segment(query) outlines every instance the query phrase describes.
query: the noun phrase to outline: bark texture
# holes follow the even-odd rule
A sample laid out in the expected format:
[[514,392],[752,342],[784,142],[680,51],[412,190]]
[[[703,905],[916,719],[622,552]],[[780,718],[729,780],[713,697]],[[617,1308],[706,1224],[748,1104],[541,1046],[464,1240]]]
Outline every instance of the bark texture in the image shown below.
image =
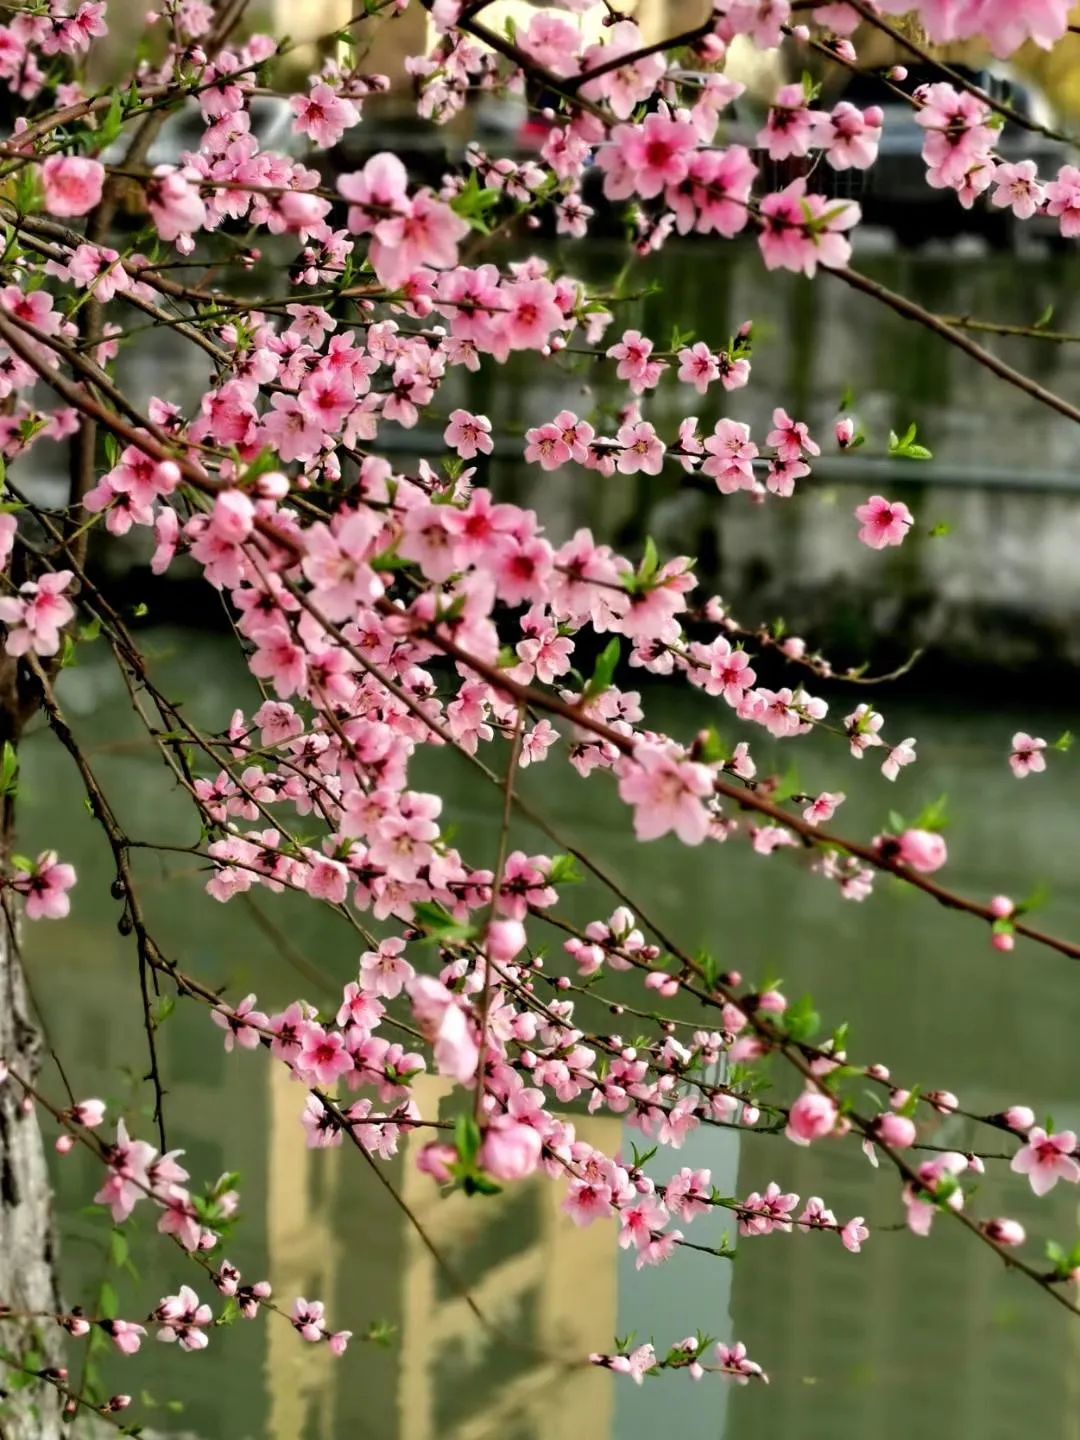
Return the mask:
[[[42,1136],[35,1112],[23,1112],[17,1087],[11,1080],[0,1086],[0,1302],[15,1309],[53,1312],[60,1310],[54,1262],[51,1191]],[[21,1076],[35,1077],[39,1062],[40,1041],[32,1020],[22,970],[6,915],[0,914],[0,1054]],[[0,1364],[0,1440],[57,1440],[61,1433],[57,1392],[41,1383],[20,1390],[10,1390],[11,1370]],[[34,1352],[47,1364],[61,1363],[62,1333],[54,1322],[5,1321],[0,1330],[0,1346],[21,1360]]]

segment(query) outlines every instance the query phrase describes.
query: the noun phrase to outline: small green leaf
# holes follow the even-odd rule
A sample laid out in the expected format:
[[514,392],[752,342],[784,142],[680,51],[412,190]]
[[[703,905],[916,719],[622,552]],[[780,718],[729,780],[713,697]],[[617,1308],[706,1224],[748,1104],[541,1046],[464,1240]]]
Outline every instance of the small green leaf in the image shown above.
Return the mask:
[[561,854],[554,857],[549,875],[549,882],[554,885],[582,883],[584,877],[579,869],[576,857],[571,854]]
[[586,701],[596,698],[610,688],[621,654],[621,644],[617,637],[612,639],[598,657],[592,677],[587,683],[582,699]]
[[0,756],[0,797],[17,794],[17,778],[19,765],[16,750],[10,741],[5,741]]
[[466,1112],[458,1115],[455,1124],[455,1140],[459,1158],[463,1164],[470,1167],[474,1165],[480,1149],[482,1139],[479,1127],[474,1117]]
[[161,1025],[171,1016],[176,1007],[175,997],[171,995],[161,995],[155,1002],[151,1008],[151,1015],[155,1025]]

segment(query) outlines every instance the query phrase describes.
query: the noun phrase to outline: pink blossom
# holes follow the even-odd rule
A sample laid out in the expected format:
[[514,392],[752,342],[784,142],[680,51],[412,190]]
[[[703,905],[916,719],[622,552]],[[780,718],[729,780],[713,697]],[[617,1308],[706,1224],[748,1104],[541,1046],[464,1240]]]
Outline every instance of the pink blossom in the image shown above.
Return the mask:
[[947,848],[944,839],[939,833],[916,829],[909,829],[900,836],[897,842],[898,852],[897,857],[903,864],[920,873],[929,874],[941,868],[947,861]]
[[1080,1182],[1080,1166],[1075,1157],[1077,1138],[1075,1132],[1068,1130],[1049,1135],[1042,1127],[1032,1126],[1028,1133],[1026,1143],[1011,1159],[1010,1168],[1014,1173],[1027,1176],[1033,1192],[1038,1196],[1048,1193],[1061,1179],[1073,1184]]
[[908,1117],[887,1111],[878,1116],[874,1124],[874,1133],[884,1144],[895,1149],[909,1149],[915,1142],[917,1131],[913,1120]]
[[783,268],[813,276],[819,264],[834,268],[846,265],[852,247],[843,232],[857,224],[860,217],[859,206],[851,202],[834,203],[817,194],[806,194],[806,181],[801,178],[792,182],[782,191],[765,196],[760,204],[762,226],[759,236],[759,245],[767,269]]
[[78,156],[53,155],[46,159],[41,167],[45,196],[45,208],[52,215],[65,218],[86,215],[101,202],[105,173],[105,167],[97,160]]
[[269,1026],[268,1016],[256,1009],[256,995],[248,994],[233,1010],[221,1004],[211,1011],[211,1018],[225,1033],[224,1047],[231,1052],[235,1044],[249,1051],[258,1048],[262,1037],[260,1032]]
[[635,808],[634,827],[638,840],[652,840],[672,831],[687,845],[699,845],[707,837],[709,821],[708,813],[702,801],[712,793],[712,778],[707,766],[681,759],[673,751],[652,745],[638,745],[633,757],[622,765],[619,783],[620,799]]
[[479,1158],[483,1169],[495,1179],[510,1182],[522,1179],[533,1173],[539,1164],[542,1151],[541,1136],[532,1126],[516,1122],[505,1116],[494,1120],[486,1130]]
[[1017,1105],[1010,1107],[1002,1113],[1001,1118],[1009,1128],[1019,1133],[1025,1133],[1031,1129],[1035,1121],[1034,1111],[1030,1107]]
[[146,182],[147,207],[160,238],[167,242],[193,235],[206,225],[206,208],[198,190],[187,173],[168,166],[161,166],[156,169],[152,178]]
[[26,898],[25,912],[28,919],[63,919],[70,913],[70,898],[67,892],[76,884],[76,870],[71,864],[59,862],[56,851],[45,851],[40,854],[30,870],[16,870],[11,879],[11,887]]
[[803,810],[803,817],[811,826],[829,822],[846,797],[842,792],[822,792]]
[[1065,165],[1060,169],[1056,178],[1045,186],[1045,193],[1048,200],[1047,213],[1059,220],[1061,235],[1072,238],[1080,234],[1080,169],[1072,165]]
[[43,657],[55,655],[60,647],[60,631],[74,618],[75,609],[64,593],[74,578],[72,571],[64,571],[42,573],[38,581],[27,581],[21,585],[16,596],[0,596],[0,620],[9,628],[4,647],[9,655],[20,656],[30,652]]
[[995,1243],[1006,1248],[1013,1248],[1023,1245],[1026,1241],[1026,1232],[1022,1224],[1015,1220],[1007,1218],[997,1218],[984,1221],[981,1227],[984,1234]]
[[1009,763],[1016,778],[1024,778],[1031,773],[1041,773],[1045,771],[1046,763],[1044,752],[1047,745],[1045,739],[1030,736],[1025,732],[1016,732],[1012,738]]
[[486,416],[474,414],[459,408],[451,412],[450,419],[443,436],[445,443],[465,459],[472,459],[479,453],[492,454],[491,422]]
[[917,759],[915,750],[916,742],[915,737],[908,737],[895,746],[891,748],[885,760],[881,766],[881,772],[889,781],[895,781],[901,768],[913,763]]
[[308,96],[295,95],[289,101],[296,116],[293,126],[295,132],[307,135],[321,149],[329,149],[338,143],[345,131],[359,123],[360,113],[352,102],[336,94],[327,84],[315,84]]
[[865,503],[856,508],[855,515],[861,525],[858,537],[863,544],[875,549],[902,544],[915,518],[903,502],[891,502],[879,495],[874,495]]
[[108,1334],[122,1354],[129,1356],[139,1351],[142,1339],[147,1333],[145,1327],[120,1319],[100,1321],[100,1325],[103,1331]]
[[446,987],[431,977],[419,975],[410,980],[408,991],[417,1021],[433,1045],[436,1065],[440,1074],[448,1075],[464,1084],[475,1076],[479,1058],[479,1051],[468,1016]]
[[869,1237],[869,1229],[865,1224],[862,1216],[858,1216],[845,1223],[840,1232],[841,1240],[847,1250],[852,1253],[860,1253],[862,1246]]
[[804,1146],[831,1134],[836,1124],[839,1112],[835,1103],[828,1095],[816,1090],[807,1090],[800,1095],[790,1109],[785,1134],[793,1143]]

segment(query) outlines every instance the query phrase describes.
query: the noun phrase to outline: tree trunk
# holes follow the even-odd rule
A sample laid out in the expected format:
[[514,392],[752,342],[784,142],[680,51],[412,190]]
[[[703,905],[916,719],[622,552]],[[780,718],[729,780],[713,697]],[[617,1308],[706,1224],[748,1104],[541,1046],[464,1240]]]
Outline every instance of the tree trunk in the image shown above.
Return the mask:
[[[36,1112],[24,1113],[18,1088],[10,1079],[0,1086],[0,1303],[18,1310],[56,1313],[60,1308],[54,1263],[51,1192],[44,1147]],[[39,1062],[40,1039],[32,1022],[25,981],[9,923],[10,913],[0,916],[0,1056],[23,1077],[35,1077]],[[17,1373],[0,1364],[0,1440],[57,1440],[61,1433],[57,1392],[50,1386],[39,1382],[24,1389],[9,1388]],[[38,1366],[62,1362],[62,1331],[53,1321],[9,1321],[0,1327],[0,1345],[22,1363],[38,1355]]]

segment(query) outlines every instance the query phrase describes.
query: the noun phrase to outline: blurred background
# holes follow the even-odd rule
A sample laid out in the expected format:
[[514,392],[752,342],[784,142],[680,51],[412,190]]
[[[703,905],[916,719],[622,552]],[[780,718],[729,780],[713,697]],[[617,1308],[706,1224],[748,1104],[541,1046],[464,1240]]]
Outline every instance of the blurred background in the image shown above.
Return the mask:
[[[735,1262],[682,1252],[662,1268],[636,1275],[608,1223],[580,1231],[560,1216],[558,1186],[526,1184],[492,1200],[441,1199],[405,1147],[386,1171],[471,1288],[494,1330],[480,1328],[381,1187],[348,1151],[307,1151],[299,1117],[304,1093],[259,1055],[227,1054],[203,1010],[181,1005],[160,1028],[171,1136],[198,1181],[238,1168],[244,1218],[228,1254],[249,1279],[269,1277],[279,1299],[322,1297],[334,1328],[395,1327],[391,1346],[356,1343],[337,1361],[271,1315],[213,1336],[204,1356],[156,1346],[108,1373],[127,1390],[138,1365],[146,1418],[155,1428],[202,1440],[571,1440],[649,1440],[673,1428],[701,1440],[750,1440],[782,1432],[807,1440],[905,1440],[914,1431],[976,1437],[1080,1438],[1080,1329],[1042,1294],[996,1270],[985,1250],[944,1222],[924,1241],[902,1232],[898,1187],[851,1146],[800,1151],[779,1138],[700,1130],[659,1162],[709,1167],[721,1191],[742,1196],[772,1179],[872,1228],[862,1256],[850,1256],[832,1234],[735,1240],[722,1214],[695,1222],[689,1238],[736,1243]],[[1054,738],[1077,723],[1075,692],[1080,646],[1080,509],[1073,428],[926,333],[831,280],[765,274],[753,243],[674,242],[628,271],[616,329],[638,327],[664,345],[673,328],[722,349],[745,320],[754,322],[753,375],[748,389],[699,401],[703,429],[724,413],[751,423],[759,439],[775,405],[808,422],[828,453],[792,501],[756,506],[684,478],[539,473],[521,464],[523,430],[566,407],[610,419],[628,398],[608,365],[570,356],[453,376],[439,401],[490,414],[502,439],[479,475],[501,497],[536,506],[556,543],[582,525],[633,554],[651,533],[663,554],[694,554],[702,584],[723,594],[747,626],[782,618],[835,663],[887,671],[919,647],[927,652],[906,676],[880,690],[814,683],[837,718],[867,699],[885,713],[888,737],[918,736],[919,760],[892,786],[830,733],[771,746],[752,736],[761,769],[797,770],[801,789],[849,790],[845,831],[872,836],[892,808],[910,816],[947,793],[951,882],[977,897],[1047,888],[1045,927],[1079,935],[1073,759],[1052,754],[1047,775],[1016,783],[1005,762],[1014,729]],[[975,1111],[1023,1101],[1062,1126],[1080,1123],[1075,1046],[1080,1000],[1071,961],[1024,947],[1000,956],[982,928],[888,884],[859,906],[781,856],[765,860],[740,841],[692,852],[667,841],[640,847],[610,786],[553,764],[525,775],[525,793],[570,838],[599,859],[691,949],[705,945],[727,965],[814,996],[827,1028],[850,1020],[854,1056],[888,1064],[905,1082],[952,1089]],[[26,742],[20,791],[25,850],[57,844],[81,871],[68,924],[27,928],[30,977],[76,1092],[146,1111],[145,1062],[133,944],[117,933],[110,855],[84,809],[66,758],[40,734]],[[988,212],[910,199],[911,137],[897,115],[855,244],[859,269],[937,312],[1031,326],[1052,307],[1051,329],[1080,337],[1080,266],[1049,229],[1000,226]],[[211,903],[193,857],[145,854],[138,865],[156,935],[185,968],[273,1010],[299,994],[325,1006],[356,972],[355,934],[284,895]],[[93,560],[118,595],[148,609],[138,622],[153,674],[199,725],[220,730],[235,704],[252,704],[215,598],[192,580],[152,581],[143,549],[108,543]],[[130,716],[122,687],[98,641],[63,675],[61,696],[131,834],[158,843],[194,845],[198,827]],[[415,122],[401,60],[425,47],[424,14],[417,5],[375,29],[365,68],[390,75],[394,88],[326,165],[355,169],[371,151],[390,147],[436,177],[473,139],[524,158],[537,143],[524,106],[475,107],[447,131]],[[92,1162],[79,1152],[56,1164],[66,1297],[92,1308],[102,1283],[117,1290],[122,1315],[136,1319],[188,1277],[137,1220],[129,1263],[120,1265],[100,1222],[81,1213],[98,1183]],[[664,1346],[696,1330],[744,1342],[773,1379],[769,1389],[668,1377],[645,1386],[564,1364],[633,1331]],[[1071,132],[1080,100],[1080,53],[1070,40],[1050,57],[1023,54],[1011,69],[968,50],[948,57],[1018,106]],[[191,404],[208,384],[204,355],[151,334],[124,348],[119,375],[128,394]],[[439,754],[419,757],[413,784],[439,786],[469,858],[491,862],[493,803],[468,769]],[[1076,1195],[1063,1186],[1037,1205],[994,1161],[975,1201],[980,1214],[1017,1214],[1038,1246],[1076,1239]],[[510,240],[505,255],[536,249],[583,279],[607,283],[627,251],[613,233],[570,244],[543,233]],[[1074,402],[1080,374],[1074,343],[990,336],[987,345]],[[651,683],[643,697],[651,721],[683,737],[712,722],[731,743],[743,737],[724,706]],[[902,549],[876,554],[854,544],[853,508],[874,491],[909,503],[917,523]],[[277,33],[318,36],[349,19],[352,3],[281,2],[264,15]],[[777,81],[802,63],[781,53],[772,68],[745,71],[750,96],[732,121],[732,139],[751,134]],[[396,467],[442,453],[441,426],[379,436]],[[646,1],[637,14],[648,39],[694,23],[698,7]],[[64,458],[45,444],[30,459],[41,498],[62,501]],[[647,402],[646,414],[669,437],[687,404],[683,389],[666,383]],[[615,1119],[574,1115],[582,1133],[611,1152],[641,1137]],[[932,462],[890,461],[886,437],[916,422]],[[868,433],[862,450],[835,457],[830,426],[843,409]],[[575,920],[607,917],[612,902],[587,883],[566,901]],[[119,46],[140,36],[142,5],[110,6]],[[280,257],[266,256],[251,293],[280,293]],[[933,1140],[962,1148],[974,1142],[960,1121],[943,1120]],[[1031,140],[1044,172],[1066,161],[1065,146]],[[182,115],[161,142],[179,152],[196,141]],[[425,1114],[447,1100],[440,1080],[416,1086]],[[286,144],[289,128],[271,99],[262,122]],[[765,683],[795,683],[796,672],[764,665]],[[513,840],[530,851],[548,843],[522,826]],[[297,73],[318,67],[314,43]]]

